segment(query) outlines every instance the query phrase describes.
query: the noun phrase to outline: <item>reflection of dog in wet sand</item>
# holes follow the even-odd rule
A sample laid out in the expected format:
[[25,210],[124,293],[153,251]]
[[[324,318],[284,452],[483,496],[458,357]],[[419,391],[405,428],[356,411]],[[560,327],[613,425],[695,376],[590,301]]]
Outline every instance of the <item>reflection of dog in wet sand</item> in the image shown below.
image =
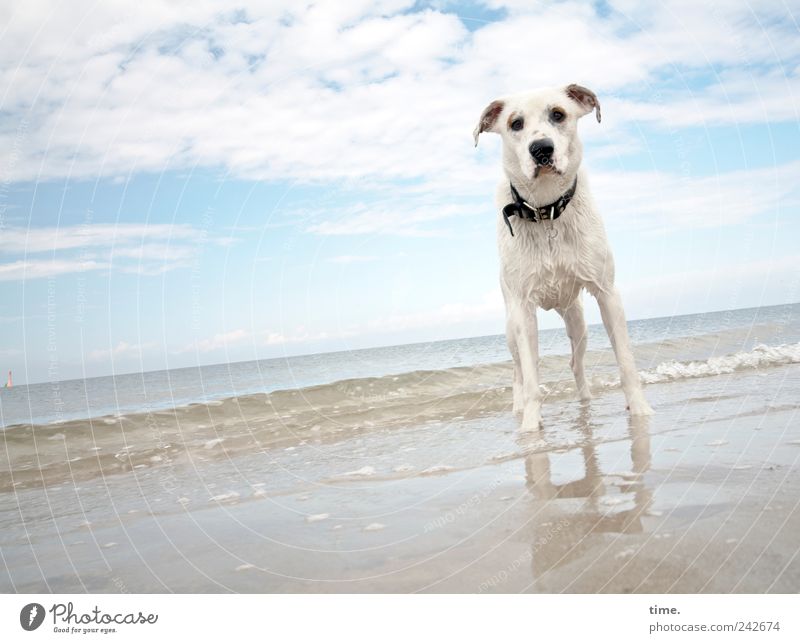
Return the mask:
[[[612,497],[616,500],[625,500],[617,504],[604,504],[602,499],[610,493],[605,481],[611,472],[601,470],[593,437],[593,428],[586,409],[579,419],[579,427],[585,438],[584,446],[580,447],[583,463],[584,473],[582,477],[558,484],[554,482],[551,467],[551,453],[533,453],[525,457],[526,486],[535,499],[542,503],[536,513],[531,559],[534,578],[538,578],[552,569],[563,565],[580,556],[587,545],[589,535],[606,533],[637,534],[644,532],[642,518],[649,512],[652,502],[652,491],[644,484],[644,476],[651,466],[649,418],[635,417],[629,419],[629,429],[631,471],[615,483],[617,488]],[[580,509],[558,501],[569,499],[584,501]]]
[[580,294],[586,288],[596,299],[620,368],[622,386],[631,415],[647,415],[653,412],[644,397],[630,346],[622,302],[614,283],[614,262],[600,216],[591,198],[585,173],[581,168],[582,146],[577,133],[577,120],[594,110],[600,122],[600,105],[595,93],[583,87],[572,85],[514,95],[494,100],[484,110],[474,132],[476,145],[480,132],[497,132],[503,140],[503,166],[506,175],[497,192],[498,216],[498,244],[501,263],[501,285],[507,312],[507,339],[514,362],[514,410],[523,412],[522,429],[537,429],[542,417],[537,367],[538,349],[537,307],[556,310],[563,317],[572,346],[572,367],[580,397],[587,400],[591,395],[584,373],[583,361],[586,348],[586,330]]

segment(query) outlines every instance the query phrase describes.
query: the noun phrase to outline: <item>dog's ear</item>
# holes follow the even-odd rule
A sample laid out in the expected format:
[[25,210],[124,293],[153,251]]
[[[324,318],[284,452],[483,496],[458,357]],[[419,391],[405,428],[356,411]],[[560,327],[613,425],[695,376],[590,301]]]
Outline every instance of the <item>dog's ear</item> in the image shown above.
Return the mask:
[[490,103],[483,111],[477,124],[473,132],[474,142],[475,146],[477,146],[480,133],[487,131],[496,131],[495,126],[499,115],[502,111],[505,103],[501,100],[495,100]]
[[601,110],[600,103],[594,92],[586,88],[576,84],[569,84],[565,90],[567,96],[579,104],[584,111],[582,115],[589,114],[594,108],[598,124],[601,120]]

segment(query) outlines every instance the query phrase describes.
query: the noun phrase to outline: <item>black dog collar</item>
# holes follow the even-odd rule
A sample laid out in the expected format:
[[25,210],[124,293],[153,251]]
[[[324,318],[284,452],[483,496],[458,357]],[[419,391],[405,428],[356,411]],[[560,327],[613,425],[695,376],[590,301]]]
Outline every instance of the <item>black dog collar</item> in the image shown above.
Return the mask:
[[556,201],[548,205],[537,207],[532,206],[522,199],[517,190],[510,183],[510,188],[515,201],[508,204],[503,208],[502,212],[504,220],[512,236],[515,236],[509,218],[513,216],[517,216],[524,220],[536,222],[547,220],[551,221],[557,219],[564,211],[574,195],[576,190],[577,182],[577,176],[571,188],[566,192]]

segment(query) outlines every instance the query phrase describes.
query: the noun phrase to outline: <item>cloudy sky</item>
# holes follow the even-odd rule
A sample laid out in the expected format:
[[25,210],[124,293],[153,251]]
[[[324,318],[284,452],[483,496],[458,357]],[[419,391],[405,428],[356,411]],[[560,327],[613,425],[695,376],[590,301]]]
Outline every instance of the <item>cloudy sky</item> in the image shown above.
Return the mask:
[[[498,95],[541,86],[577,82],[596,90],[603,106],[603,123],[584,118],[581,127],[593,188],[615,248],[618,278],[630,319],[800,301],[797,256],[800,155],[800,44],[797,2],[551,2],[487,0],[483,2],[227,2],[41,2],[28,0],[0,4],[0,370],[13,369],[18,383],[503,332],[492,197],[499,174],[499,139],[488,135],[473,149],[471,132],[483,107]],[[599,320],[593,302],[586,302],[590,321]]]

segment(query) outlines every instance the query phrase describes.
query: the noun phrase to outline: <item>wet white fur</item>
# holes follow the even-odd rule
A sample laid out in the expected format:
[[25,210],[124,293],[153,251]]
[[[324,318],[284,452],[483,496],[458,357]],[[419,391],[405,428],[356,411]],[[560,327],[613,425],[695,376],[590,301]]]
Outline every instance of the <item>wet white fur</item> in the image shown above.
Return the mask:
[[[647,415],[653,412],[644,397],[631,349],[622,302],[614,283],[614,263],[602,220],[591,197],[586,172],[581,168],[582,146],[577,133],[577,119],[592,111],[592,107],[567,95],[566,88],[551,88],[502,98],[502,111],[490,124],[478,125],[475,135],[485,130],[500,134],[503,140],[503,166],[506,176],[497,189],[496,202],[498,209],[497,232],[501,269],[500,282],[506,305],[508,345],[514,361],[514,410],[522,413],[522,430],[537,430],[541,421],[541,398],[538,376],[538,343],[537,308],[557,310],[564,320],[572,348],[572,367],[579,395],[583,400],[592,397],[584,373],[584,357],[586,349],[586,327],[580,293],[584,288],[596,298],[620,369],[622,386],[631,415]],[[562,215],[553,222],[530,222],[511,217],[515,237],[511,236],[502,218],[501,208],[513,200],[509,187],[510,179],[524,200],[537,207],[551,203],[570,188],[577,174],[577,191]],[[553,162],[557,172],[542,172],[533,179],[535,166],[528,150],[531,141],[545,137],[554,140]],[[554,106],[566,112],[566,119],[557,126],[548,116]],[[511,116],[524,117],[524,128],[518,133],[507,126]]]

